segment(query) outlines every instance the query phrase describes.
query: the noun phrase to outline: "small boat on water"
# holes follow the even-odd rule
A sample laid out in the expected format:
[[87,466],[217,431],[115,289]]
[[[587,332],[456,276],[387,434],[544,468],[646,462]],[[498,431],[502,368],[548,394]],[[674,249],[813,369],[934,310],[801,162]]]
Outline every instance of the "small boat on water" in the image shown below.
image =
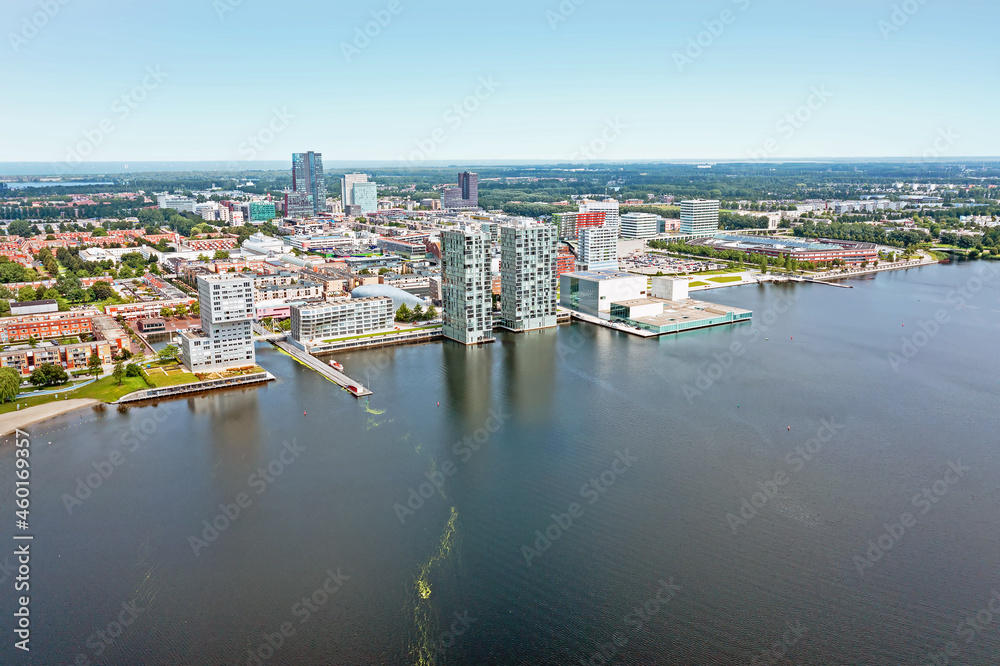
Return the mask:
[[340,363],[332,359],[329,363],[330,366],[336,370],[341,372],[345,369],[344,368]]

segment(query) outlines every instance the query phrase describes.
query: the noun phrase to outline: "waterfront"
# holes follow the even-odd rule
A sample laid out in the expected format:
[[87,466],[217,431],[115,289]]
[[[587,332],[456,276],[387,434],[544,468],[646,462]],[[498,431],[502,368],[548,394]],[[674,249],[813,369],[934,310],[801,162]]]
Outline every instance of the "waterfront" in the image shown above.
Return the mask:
[[[242,664],[269,639],[282,645],[263,663],[398,664],[576,664],[600,650],[617,663],[748,663],[799,623],[807,631],[787,648],[789,662],[807,664],[922,663],[951,641],[960,641],[962,662],[987,665],[1000,651],[1000,617],[965,643],[954,627],[986,606],[1000,582],[1000,459],[997,442],[1000,312],[1000,276],[975,285],[984,263],[927,267],[850,281],[853,290],[806,284],[770,284],[713,291],[712,301],[754,311],[753,322],[649,340],[581,323],[523,336],[500,334],[496,345],[470,350],[450,343],[337,354],[347,373],[375,391],[370,401],[359,400],[271,347],[258,344],[258,363],[278,379],[263,387],[222,392],[148,407],[77,412],[32,427],[34,633],[29,664],[73,663],[78,654],[105,664]],[[955,461],[971,468],[923,513],[911,499],[940,480]],[[907,511],[917,519],[870,568],[856,563],[901,517]],[[0,449],[0,506],[12,506],[13,449]],[[108,643],[97,637],[134,601],[137,617]],[[741,517],[742,502],[769,491],[769,480],[782,487]],[[420,493],[432,481],[442,486],[428,498]],[[272,638],[287,621],[295,634]]]

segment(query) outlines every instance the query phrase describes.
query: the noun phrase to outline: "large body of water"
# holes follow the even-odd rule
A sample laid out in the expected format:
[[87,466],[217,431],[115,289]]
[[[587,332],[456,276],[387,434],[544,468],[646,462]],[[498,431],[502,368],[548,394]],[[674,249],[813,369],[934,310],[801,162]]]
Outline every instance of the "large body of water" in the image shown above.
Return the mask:
[[[34,664],[257,664],[315,664],[924,664],[950,648],[952,664],[995,664],[1000,650],[1000,614],[987,610],[1000,583],[1000,453],[997,424],[1000,371],[1000,275],[983,277],[987,263],[934,266],[847,282],[853,290],[821,285],[766,285],[714,291],[707,299],[755,310],[754,323],[647,341],[585,324],[521,336],[503,335],[497,344],[473,350],[446,343],[340,356],[348,373],[366,379],[376,393],[367,405],[266,345],[258,347],[259,363],[279,378],[268,386],[130,409],[79,412],[32,427],[32,638],[30,655],[13,654],[13,576],[3,580],[0,662]],[[13,544],[13,448],[0,449],[1,539]]]

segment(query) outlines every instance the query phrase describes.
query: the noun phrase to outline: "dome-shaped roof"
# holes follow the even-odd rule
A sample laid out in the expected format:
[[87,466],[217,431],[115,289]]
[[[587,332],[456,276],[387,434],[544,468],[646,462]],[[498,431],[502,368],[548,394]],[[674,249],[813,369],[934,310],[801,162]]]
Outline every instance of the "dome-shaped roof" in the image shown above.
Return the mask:
[[394,310],[398,310],[401,305],[405,304],[410,308],[420,305],[426,307],[429,303],[421,299],[416,296],[398,288],[383,284],[373,284],[356,287],[351,293],[352,298],[389,297],[393,299],[394,306]]

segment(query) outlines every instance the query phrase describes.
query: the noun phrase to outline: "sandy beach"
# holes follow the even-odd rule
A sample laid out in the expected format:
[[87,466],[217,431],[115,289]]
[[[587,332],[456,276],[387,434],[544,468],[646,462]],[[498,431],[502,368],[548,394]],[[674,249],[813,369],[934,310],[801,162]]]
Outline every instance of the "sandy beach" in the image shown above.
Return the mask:
[[101,400],[91,399],[72,399],[56,401],[0,415],[0,436],[5,436],[13,432],[17,429],[24,429],[45,420],[89,406],[101,404]]

